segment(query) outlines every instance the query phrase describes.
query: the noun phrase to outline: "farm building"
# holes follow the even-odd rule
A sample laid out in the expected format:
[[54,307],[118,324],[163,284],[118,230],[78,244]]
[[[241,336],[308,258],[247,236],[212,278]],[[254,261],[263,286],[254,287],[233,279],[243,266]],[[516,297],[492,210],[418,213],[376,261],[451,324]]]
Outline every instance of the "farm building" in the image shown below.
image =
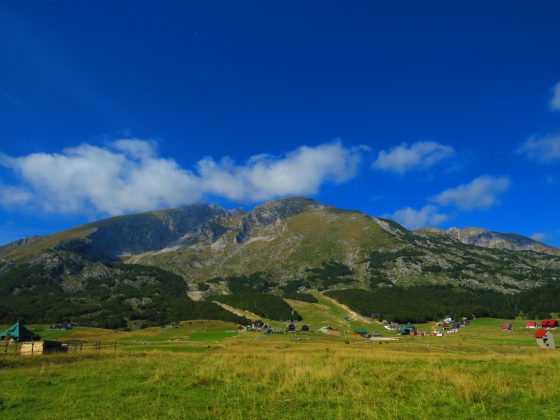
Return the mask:
[[0,340],[8,340],[12,339],[19,342],[26,341],[37,340],[41,338],[32,332],[24,326],[17,322],[7,329],[0,333]]
[[537,343],[541,348],[550,349],[555,349],[556,347],[554,338],[552,334],[549,330],[545,329],[541,329],[536,332],[535,336]]
[[37,355],[53,353],[68,352],[68,347],[64,344],[59,342],[53,341],[33,341],[29,342],[24,342],[21,344],[20,353],[22,355]]
[[541,327],[546,328],[557,328],[558,326],[558,321],[556,320],[545,320],[541,321]]
[[505,323],[501,325],[501,329],[503,330],[510,331],[513,329],[513,325],[510,323]]
[[537,322],[535,321],[527,321],[525,324],[525,328],[532,329],[538,328],[537,327]]
[[355,334],[359,336],[365,337],[367,335],[367,331],[363,329],[357,329],[359,330],[355,330]]

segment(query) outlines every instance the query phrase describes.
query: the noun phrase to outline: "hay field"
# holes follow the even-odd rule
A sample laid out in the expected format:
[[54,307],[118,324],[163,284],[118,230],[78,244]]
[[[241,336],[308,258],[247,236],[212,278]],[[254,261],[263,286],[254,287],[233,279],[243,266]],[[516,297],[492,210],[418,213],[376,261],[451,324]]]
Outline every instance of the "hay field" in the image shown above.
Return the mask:
[[395,342],[381,344],[352,337],[347,345],[343,339],[315,334],[265,335],[257,333],[235,333],[233,324],[198,321],[184,324],[175,329],[148,329],[129,333],[90,329],[69,332],[68,337],[107,338],[118,343],[117,347],[51,356],[20,357],[8,355],[0,356],[0,411],[8,418],[50,418],[55,414],[70,418],[328,418],[560,418],[560,407],[557,402],[560,386],[560,352],[539,350],[533,343],[531,332],[516,328],[510,333],[499,331],[500,320],[480,319],[457,336],[405,338]]

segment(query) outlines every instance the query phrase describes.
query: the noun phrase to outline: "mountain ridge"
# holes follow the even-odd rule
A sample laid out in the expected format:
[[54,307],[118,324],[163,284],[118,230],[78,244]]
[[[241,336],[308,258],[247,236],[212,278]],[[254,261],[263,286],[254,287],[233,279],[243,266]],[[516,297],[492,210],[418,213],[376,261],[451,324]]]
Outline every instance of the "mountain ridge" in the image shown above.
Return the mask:
[[313,288],[375,287],[396,285],[443,284],[465,287],[494,289],[511,293],[560,278],[560,260],[557,249],[518,235],[497,233],[478,228],[467,230],[426,228],[411,232],[392,220],[370,216],[355,210],[343,210],[303,197],[291,197],[263,203],[249,211],[227,210],[215,205],[200,204],[102,220],[48,236],[19,241],[0,248],[0,257],[11,263],[32,262],[45,253],[68,252],[104,261],[121,260],[128,263],[157,266],[179,275],[195,290],[203,282],[210,292],[229,293],[227,277],[265,273],[270,290],[280,292],[284,284],[296,281]]

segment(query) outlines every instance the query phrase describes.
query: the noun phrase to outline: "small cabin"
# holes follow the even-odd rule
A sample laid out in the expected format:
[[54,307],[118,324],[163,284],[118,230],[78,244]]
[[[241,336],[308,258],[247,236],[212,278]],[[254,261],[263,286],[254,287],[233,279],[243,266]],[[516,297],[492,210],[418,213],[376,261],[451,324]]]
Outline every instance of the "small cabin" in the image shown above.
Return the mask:
[[355,334],[359,336],[365,337],[367,335],[367,331],[363,329],[357,329],[356,331],[355,329]]
[[550,320],[545,320],[541,321],[541,327],[546,328],[557,328],[558,326],[558,321],[554,319],[548,319]]
[[525,328],[530,329],[536,329],[537,327],[537,322],[535,321],[527,321],[525,324]]
[[501,329],[506,331],[510,331],[514,328],[513,327],[512,323],[505,323],[501,325]]
[[62,343],[55,341],[46,341],[40,341],[22,342],[19,353],[22,355],[39,355],[53,353],[60,353],[68,351],[68,346]]
[[535,337],[536,340],[539,347],[546,349],[556,349],[554,337],[551,331],[550,331],[546,329],[541,329],[536,332]]

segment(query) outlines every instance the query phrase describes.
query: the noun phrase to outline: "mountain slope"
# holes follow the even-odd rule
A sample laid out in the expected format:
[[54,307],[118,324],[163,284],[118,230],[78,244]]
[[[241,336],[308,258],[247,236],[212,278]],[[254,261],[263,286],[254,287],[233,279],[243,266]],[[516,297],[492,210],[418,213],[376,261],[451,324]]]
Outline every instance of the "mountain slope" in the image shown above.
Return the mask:
[[59,249],[74,251],[100,258],[114,259],[127,254],[133,254],[153,250],[159,250],[168,246],[185,245],[203,241],[212,241],[220,234],[219,219],[240,213],[236,211],[228,211],[218,206],[201,204],[172,209],[142,213],[134,215],[114,217],[42,237],[35,237],[17,241],[0,248],[0,255],[15,260],[20,260],[31,257],[44,250]]
[[556,249],[516,235],[476,230],[448,230],[425,229],[412,232],[392,221],[368,216],[356,211],[340,210],[300,196],[265,203],[248,212],[230,211],[211,205],[199,205],[108,219],[48,236],[9,245],[0,250],[0,257],[12,264],[32,260],[39,255],[62,251],[101,260],[120,259],[125,262],[160,267],[180,275],[192,289],[201,291],[203,296],[234,291],[236,284],[245,284],[245,292],[291,293],[303,288],[325,290],[357,287],[365,289],[398,285],[405,286],[431,284],[490,289],[511,293],[560,279],[560,258]]

